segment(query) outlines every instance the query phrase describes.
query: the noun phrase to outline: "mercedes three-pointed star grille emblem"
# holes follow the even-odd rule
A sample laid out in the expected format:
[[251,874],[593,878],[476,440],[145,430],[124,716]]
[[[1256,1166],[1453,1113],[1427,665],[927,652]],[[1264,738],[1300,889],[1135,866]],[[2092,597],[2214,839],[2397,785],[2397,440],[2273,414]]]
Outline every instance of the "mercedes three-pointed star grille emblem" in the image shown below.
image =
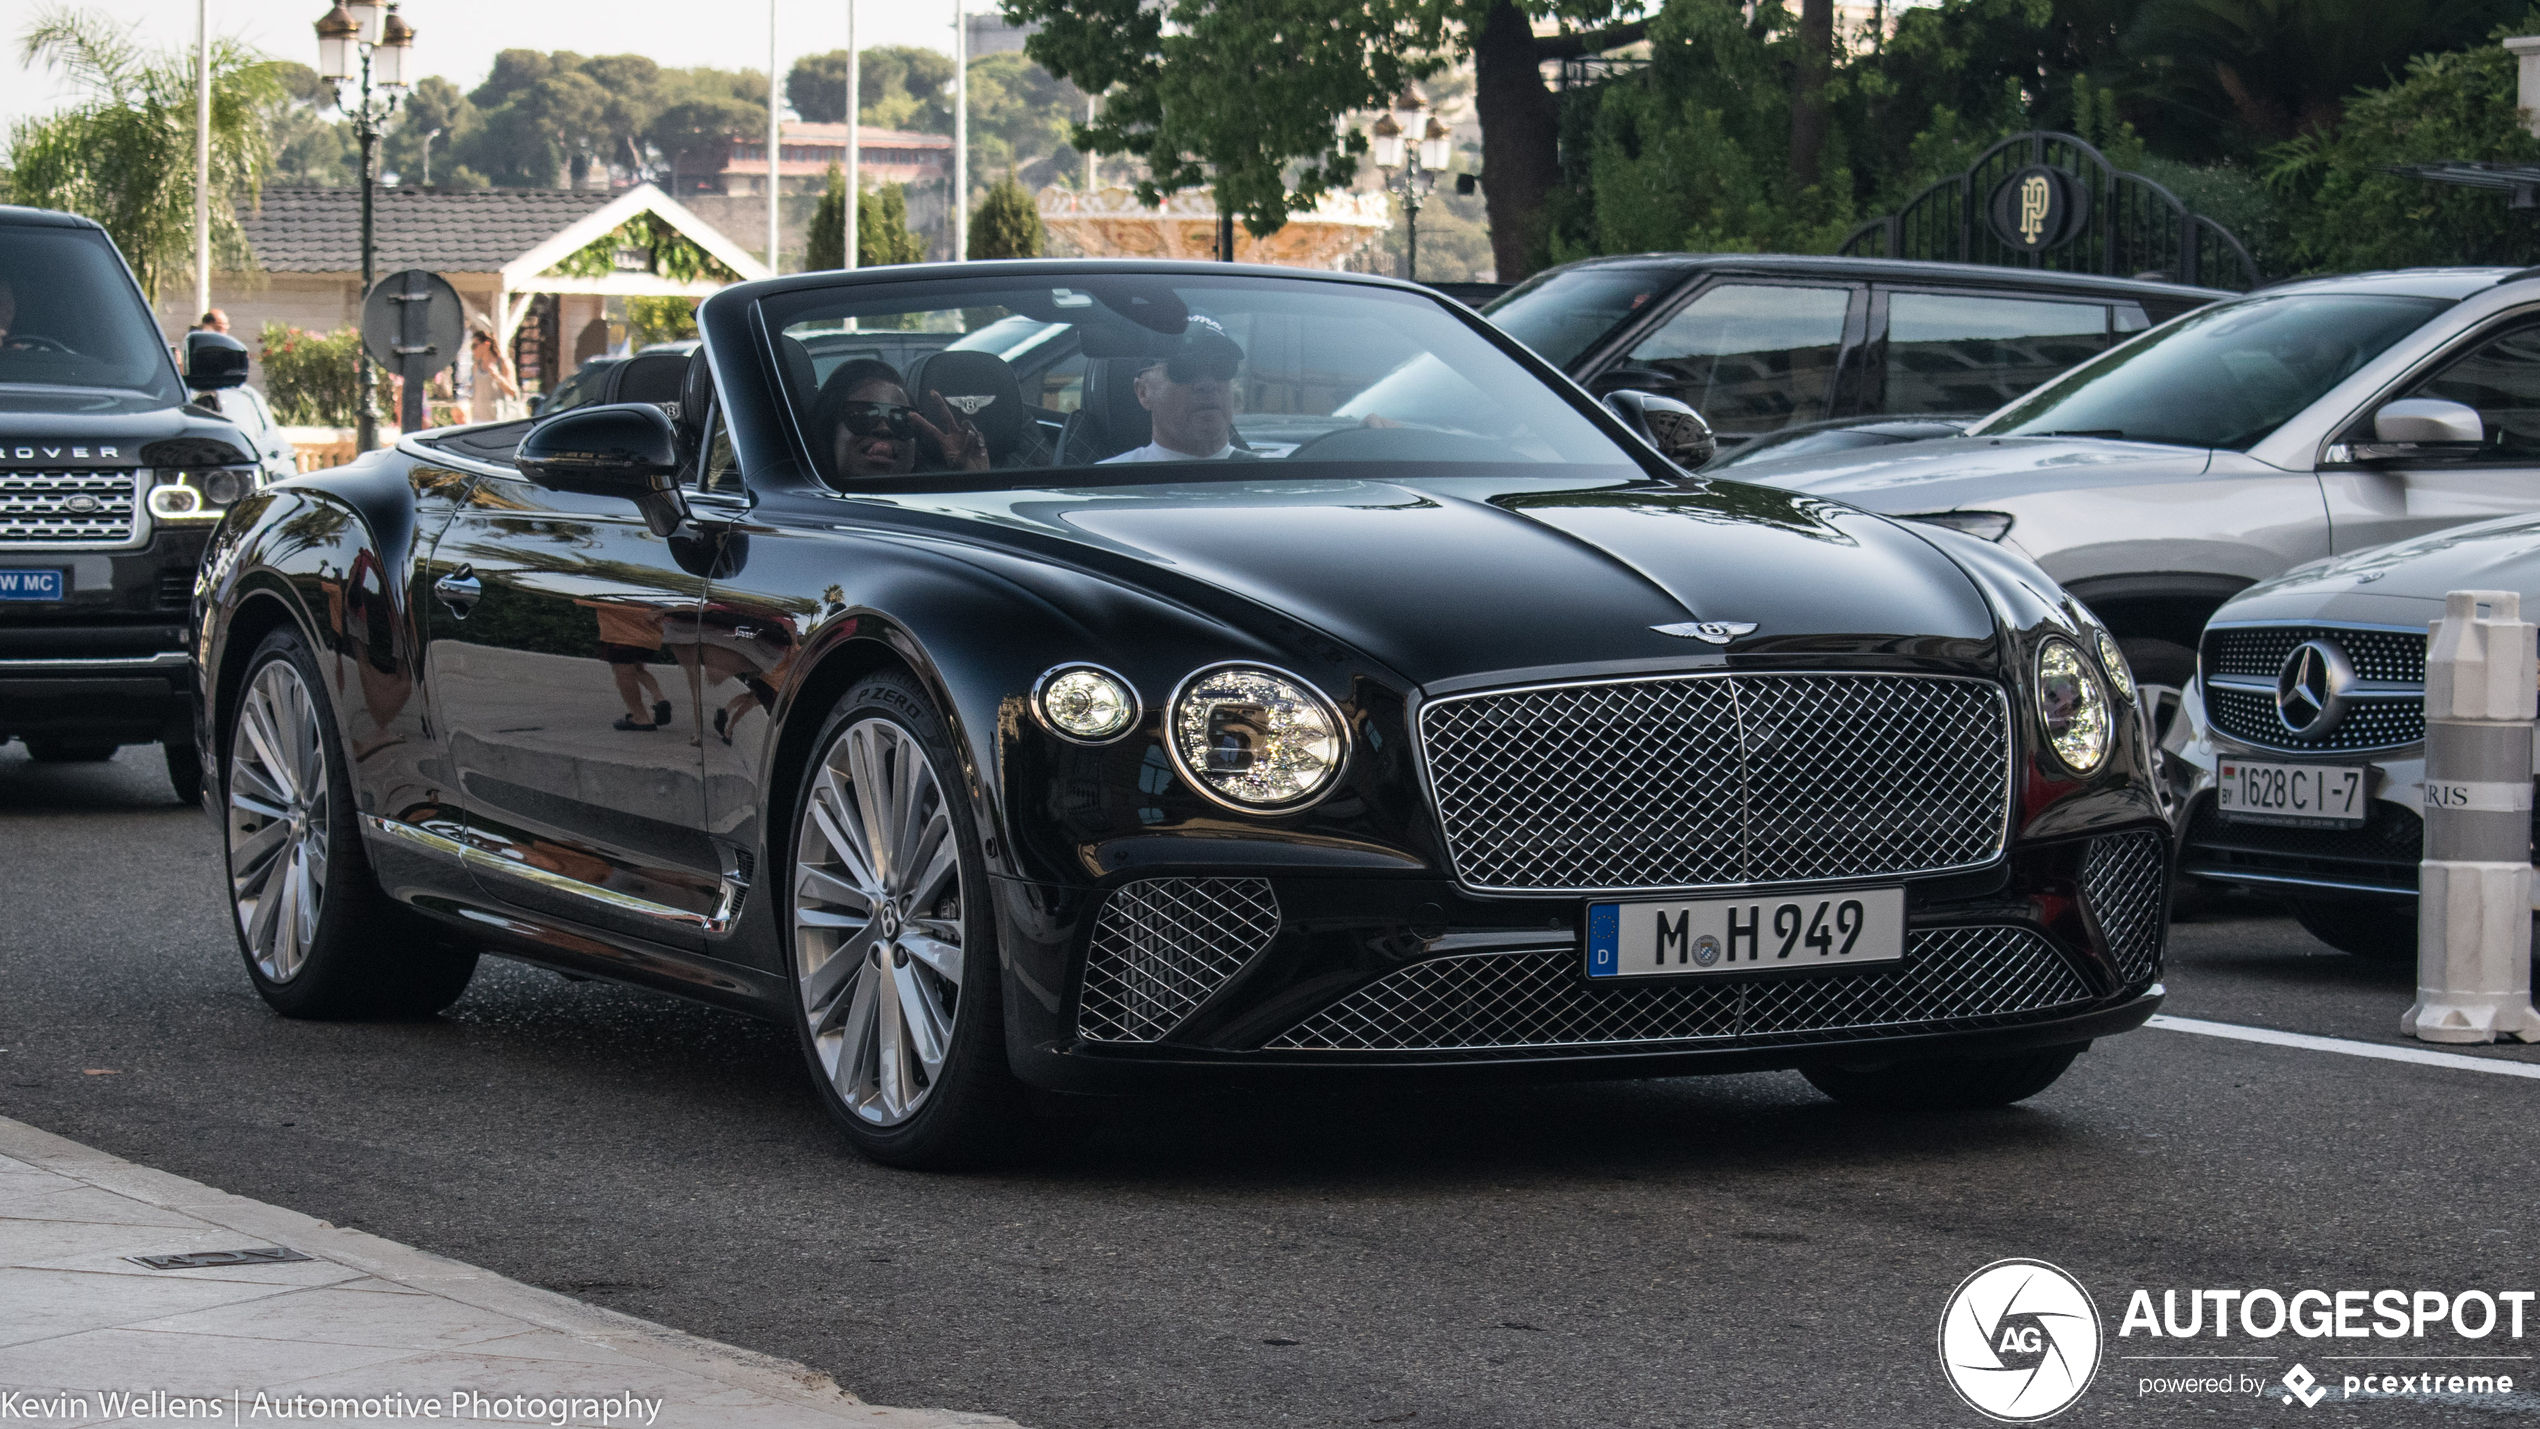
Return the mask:
[[2351,664],[2339,646],[2324,640],[2310,640],[2296,647],[2285,659],[2276,681],[2275,704],[2279,722],[2291,735],[2314,739],[2329,732],[2346,713],[2348,693],[2356,680]]

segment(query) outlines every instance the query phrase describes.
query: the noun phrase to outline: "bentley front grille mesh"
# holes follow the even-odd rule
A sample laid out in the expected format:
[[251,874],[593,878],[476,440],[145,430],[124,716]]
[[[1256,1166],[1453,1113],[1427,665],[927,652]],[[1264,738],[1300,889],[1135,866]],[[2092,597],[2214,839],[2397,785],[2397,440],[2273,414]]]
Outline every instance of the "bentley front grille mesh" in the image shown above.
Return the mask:
[[2106,940],[2126,987],[2149,982],[2159,972],[2164,932],[2166,840],[2160,833],[2148,831],[2097,838],[2086,847],[2080,879],[2085,906]]
[[137,532],[136,474],[133,470],[86,471],[0,470],[0,545],[45,547],[116,546],[130,543]]
[[1148,879],[1120,886],[1106,898],[1091,937],[1077,1020],[1078,1034],[1091,1042],[1150,1043],[1161,1039],[1270,941],[1280,922],[1279,904],[1267,879],[1236,879]]
[[2381,749],[2419,743],[2426,737],[2422,698],[2355,701],[2337,724],[2320,737],[2299,737],[2285,730],[2270,693],[2213,686],[2204,691],[2208,715],[2216,729],[2240,741],[2289,751]]
[[1973,680],[1886,675],[1719,675],[1563,686],[1443,699],[1423,710],[1420,733],[1455,872],[1468,886],[1497,891],[1592,891],[1675,888],[1910,874],[1988,863],[2003,847],[2009,776],[2007,705],[1998,686]]
[[1365,1053],[1544,1052],[1622,1044],[1711,1043],[1769,1045],[1837,1039],[1862,1033],[1972,1029],[2033,1019],[2087,1002],[2092,993],[2077,973],[2035,932],[2010,926],[1929,929],[1911,934],[1907,963],[1897,969],[1849,975],[1737,981],[1587,982],[1574,949],[1451,956],[1411,965],[1343,998],[1266,1044],[1270,1050]]

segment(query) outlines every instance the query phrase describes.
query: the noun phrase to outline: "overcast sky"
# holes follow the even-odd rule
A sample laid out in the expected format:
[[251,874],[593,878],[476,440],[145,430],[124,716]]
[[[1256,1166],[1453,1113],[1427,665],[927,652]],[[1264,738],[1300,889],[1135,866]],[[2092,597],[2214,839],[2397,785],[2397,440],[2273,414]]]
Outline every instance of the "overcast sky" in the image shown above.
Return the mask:
[[[497,50],[508,48],[644,54],[669,67],[766,68],[769,6],[764,0],[529,0],[405,0],[400,10],[417,29],[416,74],[444,76],[470,90],[485,77]],[[213,33],[235,35],[279,58],[315,63],[314,24],[332,0],[209,0]],[[17,68],[18,32],[44,0],[4,0],[0,23],[0,126],[23,115],[52,112],[72,97],[55,73]],[[861,43],[918,45],[950,52],[955,0],[861,0],[857,15]],[[776,0],[781,69],[802,54],[841,48],[846,44],[846,0]],[[88,0],[82,6],[135,26],[151,44],[192,46],[196,18],[196,0]],[[988,0],[970,0],[973,12],[990,13]]]

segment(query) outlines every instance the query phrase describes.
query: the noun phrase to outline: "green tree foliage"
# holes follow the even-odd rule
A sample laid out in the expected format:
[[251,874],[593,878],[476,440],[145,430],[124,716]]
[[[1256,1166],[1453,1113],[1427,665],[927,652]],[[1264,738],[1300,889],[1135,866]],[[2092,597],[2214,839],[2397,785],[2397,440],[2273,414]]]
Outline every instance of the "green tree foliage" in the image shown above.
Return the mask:
[[1250,231],[1264,237],[1355,175],[1363,137],[1336,138],[1334,119],[1383,104],[1408,84],[1443,67],[1449,28],[1442,6],[1371,0],[1054,0],[1006,0],[1009,20],[1039,22],[1026,52],[1051,72],[1107,97],[1095,123],[1078,126],[1077,141],[1099,153],[1135,155],[1147,165],[1138,192],[1151,203],[1163,194],[1210,185],[1223,209],[1240,214]]
[[1033,199],[1011,172],[991,187],[974,212],[969,227],[967,258],[973,259],[1013,259],[1042,257],[1044,233]]
[[1086,114],[1086,97],[1075,85],[1055,77],[1021,52],[1007,52],[973,59],[968,70],[970,169],[972,174],[1021,171],[1028,165],[1043,164],[1055,171],[1069,170],[1079,157],[1072,145],[1074,127]]
[[322,335],[274,322],[267,322],[260,333],[260,355],[267,398],[278,421],[283,425],[343,427],[355,425],[358,400],[358,364],[362,349],[358,330],[350,325]]
[[276,61],[271,65],[280,91],[267,105],[265,121],[272,160],[267,176],[269,182],[284,185],[335,185],[353,182],[359,167],[358,144],[350,127],[335,113],[335,89],[307,65]]
[[696,338],[699,334],[695,321],[695,301],[679,296],[637,296],[626,299],[626,327],[630,346],[639,349],[645,345]]
[[[2493,45],[2418,57],[2398,83],[2348,97],[2337,125],[2289,141],[2273,151],[2268,181],[2285,202],[2290,240],[2287,267],[2301,271],[2344,271],[2429,264],[2532,264],[2540,261],[2540,239],[2527,215],[2513,212],[2500,192],[2441,185],[2387,172],[2387,166],[2450,159],[2540,163],[2540,142],[2523,129],[2516,114],[2517,78],[2514,57]],[[2498,32],[2529,34],[2540,21],[2539,9],[2521,24]]]
[[[735,135],[760,132],[766,119],[764,76],[744,71],[663,68],[653,59],[631,54],[591,56],[510,48],[498,53],[485,81],[463,97],[471,114],[448,104],[457,137],[449,152],[452,163],[500,185],[535,187],[591,183],[597,176],[670,182],[720,173]],[[442,174],[441,150],[436,148],[435,180]]]
[[[82,100],[62,113],[15,122],[8,140],[10,202],[82,213],[104,225],[152,298],[192,269],[196,91],[191,56],[179,51],[150,55],[101,14],[64,9],[41,12],[19,38],[22,63],[56,68],[83,93]],[[255,261],[237,221],[234,200],[253,201],[272,163],[265,114],[285,97],[281,81],[269,61],[232,40],[220,39],[211,46],[211,239],[217,266],[251,270]]]
[[683,233],[650,212],[641,212],[552,265],[548,273],[562,276],[597,277],[624,270],[621,265],[622,256],[632,251],[644,254],[644,272],[683,282],[705,279],[738,282],[738,275]]
[[2126,31],[2125,52],[2136,62],[2128,87],[2157,120],[2155,138],[2184,157],[2227,154],[2324,130],[2337,124],[2349,94],[2397,80],[2408,56],[2473,45],[2497,26],[2516,18],[2521,0],[2147,0]]
[[710,179],[728,164],[734,136],[765,127],[765,108],[730,96],[709,95],[680,100],[666,107],[647,129],[647,139],[659,156],[673,192],[699,180]]
[[824,194],[808,222],[805,262],[806,271],[822,271],[843,268],[845,256],[845,230],[846,183],[841,165],[833,163],[829,166]]
[[438,132],[430,141],[430,173],[434,185],[447,188],[484,188],[488,179],[455,156],[472,144],[484,121],[473,102],[449,80],[437,76],[425,78],[412,88],[400,110],[396,126],[385,136],[382,146],[382,168],[399,174],[405,183],[423,181],[426,136]]
[[[1071,145],[1073,125],[1085,116],[1085,97],[1075,86],[1053,76],[1023,53],[1009,52],[972,59],[968,74],[970,164],[971,174],[1054,172],[1072,167],[1079,157]],[[952,68],[950,59],[937,51],[886,45],[864,51],[860,122],[875,127],[944,134],[952,133]],[[804,56],[787,71],[786,95],[795,112],[808,123],[842,123],[845,111],[846,51]]]
[[[950,133],[953,68],[950,56],[936,50],[904,46],[876,46],[863,50],[860,82],[861,122],[876,127],[935,133]],[[835,50],[798,59],[787,73],[786,100],[804,121],[818,123],[843,123],[845,118],[847,51]]]
[[861,194],[858,206],[858,262],[863,268],[924,261],[924,243],[908,226],[905,188],[899,184],[888,184]]

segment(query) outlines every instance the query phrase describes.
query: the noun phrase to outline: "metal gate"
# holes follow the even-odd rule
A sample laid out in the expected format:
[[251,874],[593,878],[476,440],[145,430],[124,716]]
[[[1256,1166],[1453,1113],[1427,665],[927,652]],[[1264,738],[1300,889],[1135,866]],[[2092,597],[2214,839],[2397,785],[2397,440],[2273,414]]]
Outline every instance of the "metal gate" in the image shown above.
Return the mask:
[[2228,229],[2192,211],[2164,186],[2142,175],[2118,170],[2098,148],[2071,133],[2034,131],[2008,138],[1984,152],[1966,173],[1941,179],[1916,194],[1897,213],[1867,221],[1853,230],[1836,250],[1843,255],[1951,261],[2123,276],[2157,276],[2187,284],[2242,291],[2257,285],[2259,273],[2245,246]]

